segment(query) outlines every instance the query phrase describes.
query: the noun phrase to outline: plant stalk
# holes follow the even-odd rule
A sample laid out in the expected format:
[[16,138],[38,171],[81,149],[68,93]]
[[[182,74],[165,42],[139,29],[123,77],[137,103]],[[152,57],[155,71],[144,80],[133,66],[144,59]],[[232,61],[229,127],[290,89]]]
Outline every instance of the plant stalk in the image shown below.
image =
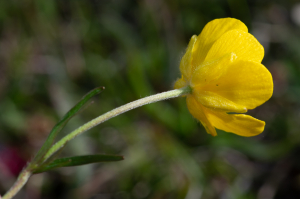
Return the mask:
[[[106,121],[123,113],[138,107],[148,104],[168,99],[177,97],[191,93],[191,88],[189,86],[182,88],[169,91],[146,97],[129,103],[114,109],[86,123],[72,132],[67,135],[60,140],[51,147],[46,154],[43,159],[43,163],[44,163],[57,152],[63,147],[65,146],[67,142],[73,139],[88,130]],[[2,198],[3,199],[10,199],[16,195],[19,191],[26,183],[32,174],[32,168],[30,163],[20,174],[16,182],[11,188]],[[38,167],[39,165],[35,165]]]
[[45,160],[46,160],[50,157],[56,152],[63,147],[64,147],[67,142],[93,127],[102,123],[125,112],[129,111],[135,108],[148,104],[168,99],[177,97],[191,93],[191,88],[189,86],[182,88],[169,91],[146,97],[129,103],[114,109],[88,122],[67,135],[51,147],[45,156]]
[[19,174],[19,176],[17,180],[7,193],[1,198],[3,199],[10,199],[15,196],[26,183],[30,177],[32,173],[26,168]]

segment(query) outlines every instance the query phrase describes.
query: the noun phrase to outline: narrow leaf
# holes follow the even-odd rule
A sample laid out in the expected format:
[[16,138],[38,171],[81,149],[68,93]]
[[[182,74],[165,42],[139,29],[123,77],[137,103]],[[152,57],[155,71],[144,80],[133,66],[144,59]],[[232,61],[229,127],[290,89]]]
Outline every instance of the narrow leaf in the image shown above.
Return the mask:
[[70,119],[78,113],[81,109],[89,100],[90,99],[101,92],[106,88],[103,87],[99,87],[94,89],[84,96],[71,110],[67,112],[61,121],[56,124],[50,133],[46,141],[42,147],[39,151],[34,159],[34,163],[39,163],[42,159],[43,157],[52,145],[56,136],[60,132]]
[[91,155],[79,156],[63,158],[54,160],[53,162],[47,165],[37,169],[32,172],[35,173],[39,173],[43,172],[57,168],[64,167],[76,166],[88,164],[92,163],[105,162],[119,161],[124,159],[123,156],[111,155],[107,155],[101,154],[99,155]]

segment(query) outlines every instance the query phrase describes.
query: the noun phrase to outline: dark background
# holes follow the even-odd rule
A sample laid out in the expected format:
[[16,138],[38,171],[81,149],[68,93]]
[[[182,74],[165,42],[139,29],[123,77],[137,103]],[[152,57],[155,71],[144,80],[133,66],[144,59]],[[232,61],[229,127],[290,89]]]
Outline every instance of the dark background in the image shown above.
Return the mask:
[[265,47],[265,57],[262,63],[271,71],[274,81],[274,95],[269,101],[248,113],[256,118],[266,121],[265,131],[259,136],[247,138],[219,131],[217,137],[206,134],[205,130],[188,112],[184,98],[178,98],[145,106],[129,112],[108,121],[82,135],[69,143],[60,157],[101,153],[124,155],[125,160],[118,162],[96,164],[78,167],[64,168],[33,176],[25,187],[15,198],[24,199],[81,198],[100,199],[141,199],[145,198],[158,199],[256,199],[300,198],[300,52],[300,2],[296,0],[198,0],[118,0],[62,0],[58,1],[46,0],[1,0],[0,7],[0,193],[4,194],[13,183],[20,170],[41,146],[52,127],[85,93],[98,86],[105,86],[106,90],[94,99],[94,104],[74,118],[64,130],[62,136],[95,117],[107,111],[136,99],[172,89],[174,81],[180,77],[179,62],[192,35],[199,34],[206,23],[216,18],[233,17],[241,20],[248,26],[249,30]]

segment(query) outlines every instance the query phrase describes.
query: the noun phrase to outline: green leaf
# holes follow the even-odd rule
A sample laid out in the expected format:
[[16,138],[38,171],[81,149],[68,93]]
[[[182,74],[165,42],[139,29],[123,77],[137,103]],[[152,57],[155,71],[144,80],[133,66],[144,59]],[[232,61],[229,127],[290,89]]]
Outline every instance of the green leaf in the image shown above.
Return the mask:
[[44,156],[53,144],[55,139],[57,135],[64,127],[71,118],[76,115],[87,102],[93,97],[101,92],[106,88],[104,87],[99,87],[94,89],[85,95],[71,110],[67,112],[61,121],[56,124],[50,133],[46,141],[40,150],[39,150],[32,163],[34,164],[41,163],[41,161],[45,161],[43,159]]
[[54,160],[54,161],[49,164],[36,169],[37,170],[33,170],[33,173],[39,173],[43,172],[57,168],[64,167],[76,166],[88,164],[92,163],[105,162],[119,161],[124,159],[123,156],[113,155],[109,155],[100,154],[96,155],[91,155],[79,156],[63,158]]

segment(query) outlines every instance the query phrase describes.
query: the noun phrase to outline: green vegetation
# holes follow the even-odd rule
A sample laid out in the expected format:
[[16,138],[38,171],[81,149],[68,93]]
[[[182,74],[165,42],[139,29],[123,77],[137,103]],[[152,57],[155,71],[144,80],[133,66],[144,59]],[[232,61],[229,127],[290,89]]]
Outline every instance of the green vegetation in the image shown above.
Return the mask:
[[15,198],[41,198],[45,199],[86,198],[94,199],[99,198],[122,199],[136,198],[175,199],[207,199],[224,198],[231,199],[300,198],[300,162],[299,158],[300,144],[300,33],[296,18],[296,1],[288,0],[266,1],[222,0],[170,0],[116,1],[100,0],[72,1],[12,0],[0,2],[0,195],[7,191],[26,162],[32,158],[46,139],[54,125],[88,92],[96,87],[105,86],[105,90],[93,99],[94,103],[79,112],[56,137],[60,138],[86,122],[114,108],[142,97],[172,89],[175,81],[179,76],[179,62],[192,35],[200,33],[206,23],[216,18],[233,17],[241,20],[248,26],[250,31],[265,48],[265,57],[262,63],[271,71],[274,82],[274,95],[269,101],[249,113],[256,118],[266,121],[265,131],[259,136],[247,138],[219,131],[216,137],[206,134],[205,130],[188,112],[184,98],[179,98],[148,105],[121,115],[102,124],[68,143],[59,157],[82,156],[92,154],[112,154],[125,157],[123,161],[99,163],[77,167],[60,168],[41,174],[33,175],[24,189]]

